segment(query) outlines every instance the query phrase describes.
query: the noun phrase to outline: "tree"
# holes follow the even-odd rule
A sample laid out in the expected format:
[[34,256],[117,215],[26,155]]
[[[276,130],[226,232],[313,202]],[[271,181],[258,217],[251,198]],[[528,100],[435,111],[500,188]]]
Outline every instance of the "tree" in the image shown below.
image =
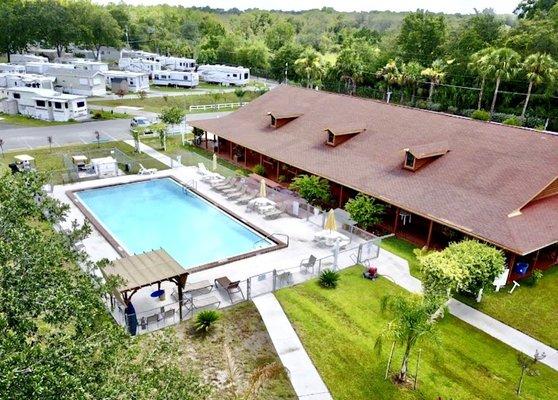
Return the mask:
[[297,191],[301,197],[313,205],[323,205],[329,202],[331,196],[330,191],[329,182],[323,178],[313,175],[301,175],[296,177],[290,185],[290,189]]
[[518,15],[518,18],[523,19],[532,19],[536,17],[539,13],[546,14],[557,2],[557,0],[521,0],[519,4],[513,12]]
[[416,61],[424,65],[429,65],[435,60],[440,57],[446,34],[446,24],[443,16],[437,16],[431,13],[419,9],[417,12],[407,14],[403,20],[400,32],[397,38],[397,41],[403,61]]
[[4,157],[4,151],[3,144],[4,146],[4,141],[1,137],[0,139],[0,150],[2,154],[3,159]]
[[384,296],[381,300],[381,308],[382,312],[390,312],[394,318],[377,338],[375,345],[376,350],[380,353],[382,349],[385,339],[391,339],[398,343],[403,345],[404,349],[403,357],[400,369],[396,376],[396,380],[401,383],[407,382],[408,365],[411,353],[416,344],[425,338],[434,336],[436,319],[435,316],[441,305],[431,300],[427,297],[423,297],[418,295],[393,295],[391,296]]
[[494,113],[499,87],[502,81],[506,81],[509,80],[518,72],[520,63],[520,55],[512,49],[506,48],[499,48],[494,50],[487,56],[488,74],[496,79],[495,88],[490,111],[491,115]]
[[432,98],[434,93],[435,86],[440,84],[444,80],[445,76],[444,67],[446,66],[442,60],[435,60],[430,67],[424,69],[421,73],[421,75],[429,79],[430,83],[429,91],[428,102],[432,102]]
[[[285,78],[294,81],[298,81],[300,77],[296,72],[295,65],[296,60],[300,58],[304,50],[303,46],[294,42],[288,42],[274,52],[270,60],[270,69],[271,77],[279,81],[283,81]],[[287,78],[285,75],[286,68],[288,73]]]
[[185,110],[179,107],[166,107],[162,109],[161,113],[158,118],[163,122],[170,125],[175,125],[179,124],[183,121],[186,114]]
[[311,48],[307,48],[301,55],[301,57],[295,61],[294,67],[298,74],[306,78],[306,88],[312,88],[316,82],[320,78],[323,73],[322,62],[320,54]]
[[94,5],[91,5],[88,9],[84,16],[85,22],[85,26],[84,31],[81,36],[81,43],[94,51],[95,57],[98,61],[100,58],[100,48],[103,46],[119,47],[122,32],[118,23],[113,17],[105,8]]
[[8,63],[10,60],[10,55],[15,52],[23,50],[32,39],[35,26],[30,18],[30,9],[35,5],[31,3],[25,3],[20,0],[4,0],[0,2],[0,36],[0,51],[6,53]]
[[140,135],[144,133],[145,129],[144,127],[137,127],[131,130],[131,132],[132,138],[133,136],[135,152],[137,153],[141,153],[140,139]]
[[521,373],[516,392],[517,395],[520,396],[525,375],[526,373],[530,376],[538,376],[539,372],[536,367],[539,361],[540,361],[546,357],[546,353],[540,353],[536,349],[534,356],[530,357],[522,353],[517,353],[517,362],[521,369]]
[[252,69],[261,70],[267,70],[269,67],[269,50],[264,42],[260,40],[256,40],[245,44],[238,49],[236,59],[239,64]]
[[551,56],[547,54],[536,53],[528,56],[523,63],[523,69],[529,82],[528,90],[525,102],[523,107],[521,116],[524,117],[526,112],[531,95],[532,90],[534,85],[539,85],[544,82],[551,83],[555,81],[558,75],[558,66]]
[[420,82],[424,68],[423,66],[416,62],[412,61],[402,65],[400,72],[400,84],[404,86],[411,86],[411,104],[414,105],[415,101],[418,83]]
[[[386,92],[389,93],[391,86],[400,83],[400,72],[395,60],[390,60],[386,65],[381,68],[376,72],[376,76],[383,79],[386,83]],[[389,102],[389,97],[388,100]]]
[[482,105],[482,101],[486,80],[487,77],[490,71],[489,59],[489,55],[494,50],[491,48],[486,48],[475,53],[470,57],[470,61],[468,65],[469,70],[470,70],[478,76],[480,77],[481,81],[479,95],[477,105],[477,109],[480,110]]
[[239,103],[242,107],[242,100],[246,94],[247,92],[245,89],[241,88],[236,88],[234,91],[235,96],[238,98],[239,102]]
[[265,34],[265,42],[270,50],[275,51],[284,46],[284,45],[293,41],[295,34],[294,26],[288,21],[283,19],[276,22],[268,28]]
[[345,204],[345,209],[350,215],[353,220],[356,221],[359,226],[366,230],[370,227],[381,222],[383,213],[385,212],[385,206],[381,204],[376,203],[374,199],[366,195],[359,193],[355,198],[351,199]]
[[64,50],[72,43],[78,43],[82,42],[82,38],[83,28],[81,24],[83,16],[81,12],[83,4],[76,2],[63,3],[57,0],[45,0],[40,2],[35,3],[36,20],[34,21],[38,29],[37,36],[41,38],[46,44],[55,48],[57,52],[57,56],[61,57]]

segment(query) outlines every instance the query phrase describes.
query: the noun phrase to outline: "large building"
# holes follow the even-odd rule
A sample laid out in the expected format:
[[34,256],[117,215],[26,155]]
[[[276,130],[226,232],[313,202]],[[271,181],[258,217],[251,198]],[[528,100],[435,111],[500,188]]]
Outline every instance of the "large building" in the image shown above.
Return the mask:
[[216,143],[201,140],[201,145],[218,151],[220,156],[247,167],[262,163],[269,178],[288,181],[298,174],[306,173],[318,175],[329,180],[339,207],[360,191],[389,205],[380,228],[421,245],[440,247],[464,237],[472,237],[492,244],[504,250],[514,272],[518,262],[529,263],[529,270],[548,267],[558,262],[558,136],[525,129],[484,122],[348,96],[292,87],[283,85],[269,92],[237,111],[222,118],[192,122],[198,133],[203,131],[206,139],[216,137]]

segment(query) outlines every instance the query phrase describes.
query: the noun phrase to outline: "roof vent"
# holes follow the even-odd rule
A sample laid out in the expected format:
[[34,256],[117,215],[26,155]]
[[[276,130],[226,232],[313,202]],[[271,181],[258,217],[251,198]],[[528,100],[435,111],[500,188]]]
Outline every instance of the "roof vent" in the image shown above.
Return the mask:
[[415,171],[436,159],[446,154],[450,150],[446,142],[437,142],[404,149],[405,155],[403,166],[407,170]]
[[346,141],[356,135],[366,130],[365,128],[359,127],[345,127],[343,128],[326,128],[325,131],[327,132],[326,145],[334,147]]

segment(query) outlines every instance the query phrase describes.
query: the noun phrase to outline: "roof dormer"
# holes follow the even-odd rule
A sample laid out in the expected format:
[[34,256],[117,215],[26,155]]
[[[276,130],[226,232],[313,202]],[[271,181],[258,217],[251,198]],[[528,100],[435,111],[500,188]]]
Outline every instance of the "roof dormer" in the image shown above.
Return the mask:
[[523,209],[524,209],[532,204],[537,201],[542,200],[546,198],[554,196],[558,196],[558,176],[554,178],[545,186],[528,201],[523,205],[516,210],[509,214],[508,217],[512,217],[516,216],[521,215]]
[[334,147],[344,142],[362,132],[365,131],[365,128],[357,127],[346,127],[342,128],[326,128],[325,131],[327,133],[326,144],[327,145]]
[[268,112],[268,114],[271,118],[270,123],[271,127],[275,128],[279,128],[284,125],[301,116],[301,113],[291,112]]
[[447,143],[443,142],[437,142],[404,149],[405,153],[405,159],[404,157],[403,167],[408,170],[415,171],[436,159],[446,154],[449,150]]

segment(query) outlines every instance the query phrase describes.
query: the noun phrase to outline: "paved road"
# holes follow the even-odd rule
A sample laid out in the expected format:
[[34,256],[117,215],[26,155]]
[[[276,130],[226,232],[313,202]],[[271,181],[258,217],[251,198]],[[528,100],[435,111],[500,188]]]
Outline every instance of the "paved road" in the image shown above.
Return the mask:
[[[91,143],[95,142],[95,131],[100,131],[102,141],[115,141],[131,139],[129,133],[130,119],[118,119],[108,121],[99,121],[44,127],[19,127],[0,130],[0,138],[4,140],[4,151],[24,149],[28,149],[48,146],[47,137],[52,136],[54,145],[59,146],[78,143]],[[209,113],[191,114],[187,116],[187,120],[194,120],[216,118],[227,114],[231,112],[219,112],[217,113]]]

